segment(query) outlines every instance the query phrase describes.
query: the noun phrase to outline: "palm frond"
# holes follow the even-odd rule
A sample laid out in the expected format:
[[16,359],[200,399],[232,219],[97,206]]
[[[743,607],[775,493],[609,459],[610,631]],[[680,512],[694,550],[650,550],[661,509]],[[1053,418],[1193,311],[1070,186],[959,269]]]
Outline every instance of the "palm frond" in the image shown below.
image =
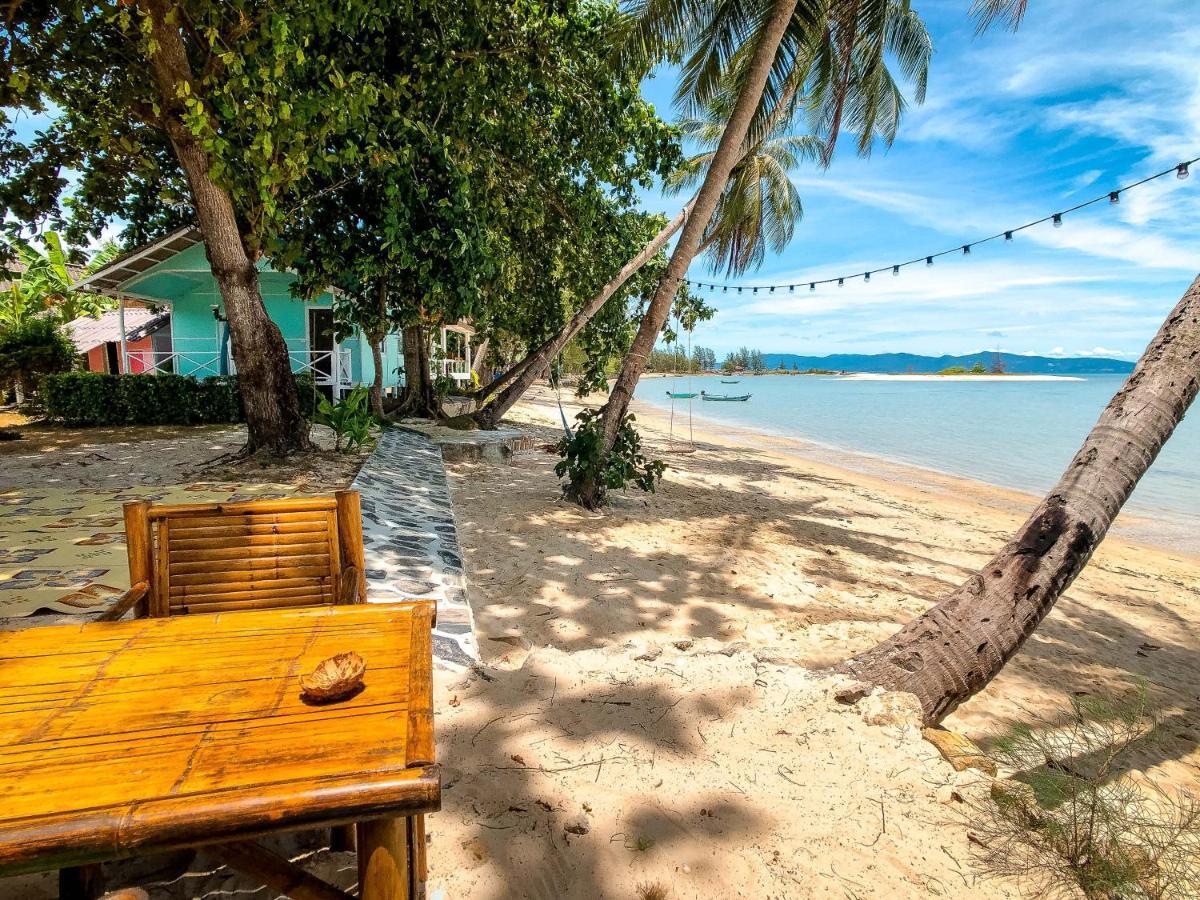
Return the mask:
[[1027,10],[1028,0],[974,0],[970,10],[971,15],[977,19],[977,33],[982,33],[996,23],[1001,23],[1010,30],[1016,31],[1024,17]]

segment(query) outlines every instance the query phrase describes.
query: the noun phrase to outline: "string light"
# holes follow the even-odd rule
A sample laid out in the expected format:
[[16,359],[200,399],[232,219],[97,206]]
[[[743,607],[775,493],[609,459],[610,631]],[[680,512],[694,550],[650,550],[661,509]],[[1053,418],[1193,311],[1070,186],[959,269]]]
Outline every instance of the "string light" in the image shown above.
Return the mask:
[[[918,264],[923,258],[927,267],[932,267],[936,258],[954,253],[970,256],[972,248],[991,241],[1002,239],[1006,242],[1013,242],[1015,233],[1049,222],[1056,228],[1062,228],[1066,215],[1107,200],[1110,205],[1118,205],[1124,192],[1173,173],[1178,179],[1183,180],[1189,178],[1191,165],[1200,162],[1200,155],[1160,172],[1148,176],[1061,211],[965,244],[891,265],[893,276],[898,276],[902,267]],[[816,291],[818,285],[835,283],[843,287],[846,278],[857,277],[853,275],[845,275],[808,282],[810,292]],[[862,273],[864,281],[869,282],[872,273],[886,271],[885,266]],[[775,287],[784,287],[785,285],[762,286],[773,292]],[[727,293],[730,285],[721,285],[722,292]],[[793,293],[795,285],[787,285]],[[710,290],[715,290],[716,285],[710,285]],[[737,287],[738,292],[742,293],[742,287]]]

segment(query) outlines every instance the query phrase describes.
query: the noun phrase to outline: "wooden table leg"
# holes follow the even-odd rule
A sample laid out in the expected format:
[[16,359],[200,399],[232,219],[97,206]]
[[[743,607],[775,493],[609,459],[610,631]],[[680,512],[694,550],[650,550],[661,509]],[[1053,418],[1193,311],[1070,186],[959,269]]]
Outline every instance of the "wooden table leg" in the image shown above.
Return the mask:
[[409,866],[409,820],[402,818],[361,821],[357,826],[357,845],[360,900],[412,900]]
[[410,883],[410,892],[414,900],[424,900],[426,893],[427,870],[426,861],[426,840],[425,819],[424,814],[410,817],[408,838]]
[[101,864],[89,864],[59,870],[58,876],[60,900],[96,900],[101,897],[104,892],[104,884]]

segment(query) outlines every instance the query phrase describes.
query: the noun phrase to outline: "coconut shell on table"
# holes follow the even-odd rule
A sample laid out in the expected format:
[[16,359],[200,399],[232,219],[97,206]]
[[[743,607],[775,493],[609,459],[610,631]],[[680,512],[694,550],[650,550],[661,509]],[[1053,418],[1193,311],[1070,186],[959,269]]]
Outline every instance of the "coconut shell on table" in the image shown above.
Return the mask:
[[326,659],[319,663],[313,671],[300,677],[302,696],[307,699],[319,702],[330,702],[347,698],[359,690],[362,685],[366,667],[365,663],[361,656],[354,652],[346,652]]

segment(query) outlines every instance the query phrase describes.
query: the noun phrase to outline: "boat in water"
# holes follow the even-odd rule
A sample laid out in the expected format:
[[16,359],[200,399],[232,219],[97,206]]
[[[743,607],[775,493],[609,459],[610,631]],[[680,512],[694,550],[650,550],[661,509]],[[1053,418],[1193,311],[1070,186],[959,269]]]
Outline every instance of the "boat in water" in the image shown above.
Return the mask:
[[667,394],[671,399],[693,399],[700,395],[695,392],[674,392],[668,391]]
[[735,384],[739,383],[739,379],[726,380],[728,379],[721,379],[721,384]]
[[747,401],[751,398],[751,394],[739,395],[720,395],[710,394],[702,390],[700,393],[702,400],[710,402],[743,402]]

